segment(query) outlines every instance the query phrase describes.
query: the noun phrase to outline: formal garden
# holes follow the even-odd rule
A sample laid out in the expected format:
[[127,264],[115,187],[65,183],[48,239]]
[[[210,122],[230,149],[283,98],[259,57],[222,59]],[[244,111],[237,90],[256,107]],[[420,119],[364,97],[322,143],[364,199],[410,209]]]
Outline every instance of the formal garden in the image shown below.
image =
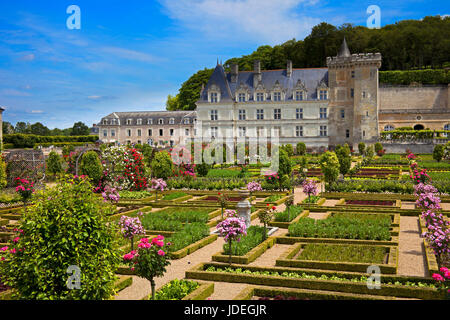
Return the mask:
[[401,154],[386,154],[381,143],[366,146],[362,142],[355,152],[346,145],[320,153],[310,152],[302,142],[295,146],[285,145],[278,150],[279,164],[277,172],[266,173],[271,163],[174,164],[174,150],[156,150],[146,145],[120,146],[101,144],[88,147],[69,145],[53,150],[37,165],[4,156],[0,161],[0,300],[26,299],[149,300],[342,300],[448,299],[450,278],[450,144],[436,146],[433,154],[415,154],[408,150]]

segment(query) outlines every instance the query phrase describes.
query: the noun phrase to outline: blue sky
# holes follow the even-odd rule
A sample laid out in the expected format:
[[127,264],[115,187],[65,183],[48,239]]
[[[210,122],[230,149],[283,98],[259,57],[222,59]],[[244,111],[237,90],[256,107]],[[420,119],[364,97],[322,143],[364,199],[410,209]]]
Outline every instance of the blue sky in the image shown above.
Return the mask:
[[[365,11],[369,5],[378,5],[381,10],[381,26],[405,19],[419,19],[429,15],[445,15],[450,13],[449,1],[390,1],[268,0],[163,0],[155,1],[133,0],[89,0],[1,0],[0,5],[0,106],[5,107],[4,120],[14,124],[18,121],[33,122],[39,121],[51,128],[62,128],[71,127],[75,121],[82,121],[90,126],[112,111],[164,110],[167,94],[176,94],[180,86],[188,77],[199,69],[214,67],[218,58],[224,61],[230,58],[250,53],[259,46],[267,44],[274,45],[293,38],[302,39],[309,34],[313,26],[323,21],[336,25],[347,23],[365,26],[368,15]],[[70,30],[66,27],[67,7],[74,4],[81,8],[81,30]]]

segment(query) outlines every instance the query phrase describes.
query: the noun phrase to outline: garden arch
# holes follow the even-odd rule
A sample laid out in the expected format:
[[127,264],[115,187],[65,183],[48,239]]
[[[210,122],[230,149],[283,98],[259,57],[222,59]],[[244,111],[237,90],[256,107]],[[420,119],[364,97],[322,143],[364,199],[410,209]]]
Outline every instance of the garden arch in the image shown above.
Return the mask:
[[96,151],[99,156],[100,159],[101,157],[101,151],[99,147],[95,146],[88,146],[83,148],[77,158],[76,163],[76,167],[75,165],[76,171],[75,175],[76,174],[78,177],[79,173],[79,161],[83,155],[85,153],[89,151]]

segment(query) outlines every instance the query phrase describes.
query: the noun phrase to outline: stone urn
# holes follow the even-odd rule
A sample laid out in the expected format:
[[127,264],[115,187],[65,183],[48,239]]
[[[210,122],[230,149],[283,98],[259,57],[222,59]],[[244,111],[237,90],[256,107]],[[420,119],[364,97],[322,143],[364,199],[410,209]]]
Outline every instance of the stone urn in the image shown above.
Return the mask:
[[250,203],[247,199],[250,195],[249,191],[246,189],[241,189],[243,190],[239,190],[239,196],[240,196],[242,200],[237,203],[236,210],[239,217],[244,219],[247,229],[250,227],[251,221],[251,207],[252,207]]

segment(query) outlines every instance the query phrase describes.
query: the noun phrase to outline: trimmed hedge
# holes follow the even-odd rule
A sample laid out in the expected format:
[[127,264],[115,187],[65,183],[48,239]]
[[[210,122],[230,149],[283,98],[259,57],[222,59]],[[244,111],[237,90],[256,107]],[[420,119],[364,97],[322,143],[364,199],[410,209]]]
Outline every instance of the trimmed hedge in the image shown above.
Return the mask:
[[[270,237],[266,239],[266,240],[255,247],[246,254],[242,256],[238,256],[232,255],[231,257],[232,263],[248,264],[254,261],[264,253],[268,249],[272,247],[276,242],[276,237]],[[229,255],[225,255],[222,251],[212,256],[212,261],[225,262],[229,262]]]
[[443,84],[447,85],[450,81],[450,74],[449,70],[441,69],[424,69],[422,70],[405,70],[383,71],[379,71],[379,79],[380,83],[388,84],[405,85],[409,85],[414,82],[425,84]]
[[[445,293],[439,291],[435,288],[428,285],[434,285],[435,280],[425,278],[390,275],[381,275],[381,288],[376,290],[369,289],[366,282],[361,280],[353,281],[351,279],[359,279],[362,277],[368,277],[368,274],[359,273],[305,269],[299,270],[294,268],[276,267],[258,267],[242,265],[233,265],[214,263],[202,263],[187,271],[186,272],[186,278],[210,281],[216,281],[238,283],[244,283],[280,287],[300,288],[304,289],[334,291],[361,294],[369,294],[385,296],[393,296],[405,298],[414,298],[435,300],[444,298]],[[240,269],[241,273],[235,273],[219,271],[205,271],[210,267],[235,270]],[[333,277],[338,277],[342,280],[321,279],[320,276]],[[252,272],[263,272],[267,274],[248,274],[241,272],[245,270]],[[303,278],[289,276],[289,273],[305,275]],[[418,286],[419,282],[428,286],[422,287]],[[386,284],[388,282],[399,282],[399,284]],[[408,282],[417,284],[414,286],[410,285],[406,285]],[[278,275],[272,275],[270,274],[277,271]]]
[[3,136],[3,142],[6,144],[11,144],[15,148],[32,148],[36,145],[47,144],[51,145],[57,143],[93,143],[97,141],[99,137],[95,135],[81,136],[41,136],[30,134],[7,134]]

